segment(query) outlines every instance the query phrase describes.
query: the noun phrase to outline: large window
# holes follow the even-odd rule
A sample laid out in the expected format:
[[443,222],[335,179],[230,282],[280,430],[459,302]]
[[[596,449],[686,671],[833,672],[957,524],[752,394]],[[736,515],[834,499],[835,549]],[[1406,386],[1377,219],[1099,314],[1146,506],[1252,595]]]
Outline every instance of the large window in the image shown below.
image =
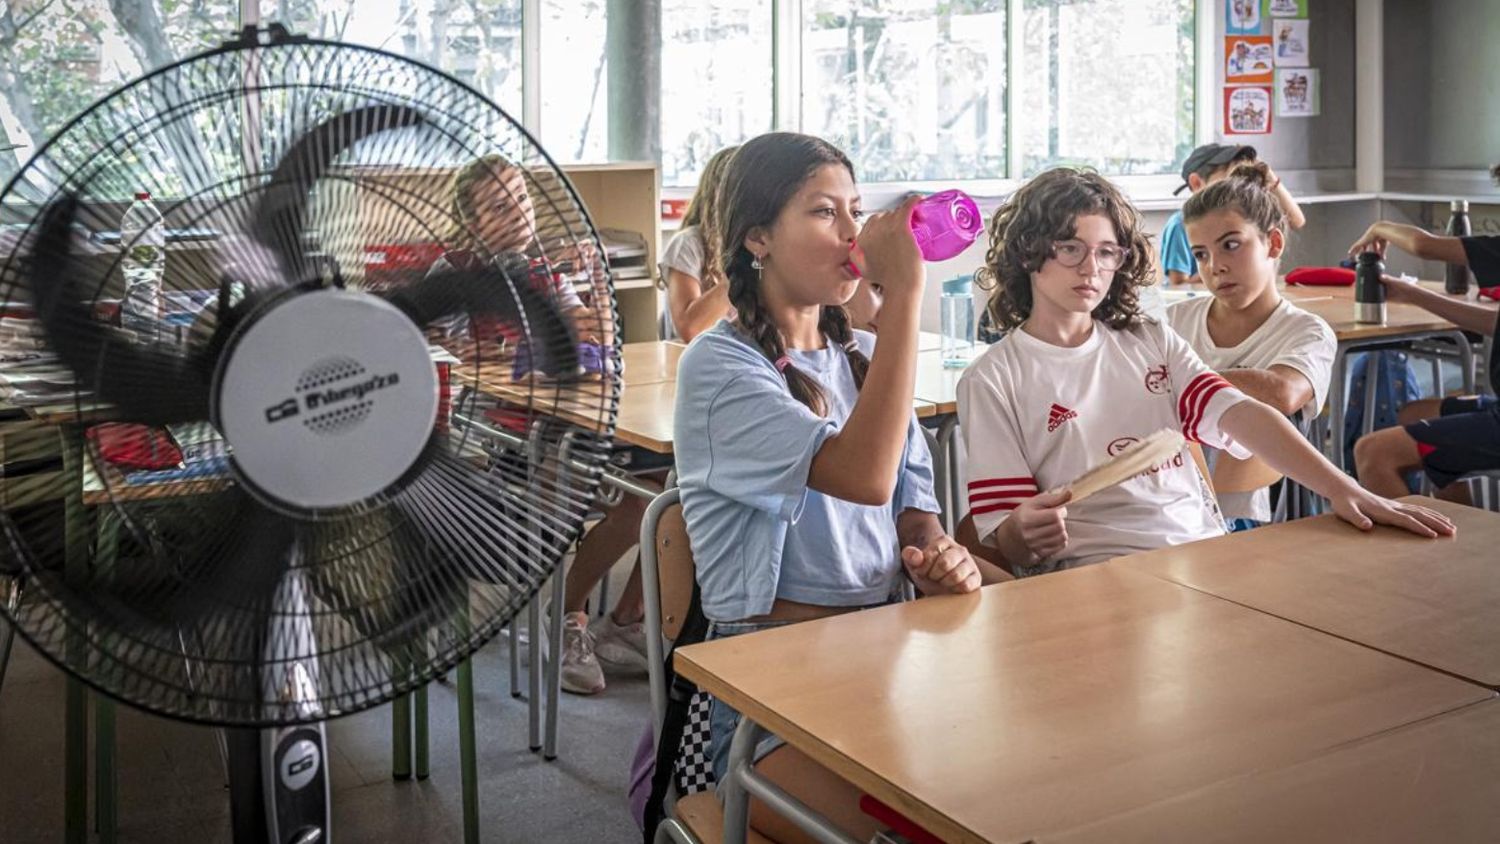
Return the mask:
[[772,128],[773,79],[772,0],[662,0],[661,119],[662,182],[668,185],[694,185],[709,157],[721,147],[738,143]]
[[1005,0],[967,0],[953,3],[928,0],[803,0],[801,129],[835,141],[853,157],[863,181],[990,178],[1006,175],[1005,79],[1006,32]]
[[0,148],[15,147],[0,154],[0,183],[10,178],[37,147],[79,112],[117,86],[155,68],[230,38],[238,26],[238,0],[200,0],[194,3],[165,3],[160,0],[12,0],[0,3]]
[[280,22],[295,32],[386,50],[442,69],[481,91],[519,122],[522,108],[521,0],[261,0],[260,17],[263,23]]
[[608,158],[608,81],[606,0],[542,0],[540,76],[541,108],[541,142],[550,154],[559,161],[602,161]]
[[[852,155],[863,182],[1021,178],[1058,163],[1087,164],[1113,175],[1172,173],[1194,143],[1196,0],[659,0],[661,64],[660,136],[663,185],[693,185],[713,152],[775,127],[827,136]],[[560,161],[601,161],[609,158],[609,57],[638,54],[638,50],[608,50],[607,0],[541,0],[524,6],[538,10],[536,50],[522,50],[522,0],[256,0],[245,17],[284,23],[293,31],[385,49],[432,64],[467,81],[515,117],[533,113],[531,129]],[[225,39],[240,27],[241,0],[0,0],[0,178],[8,176],[69,118],[122,82]],[[790,42],[777,48],[772,39],[779,26]],[[773,103],[788,104],[773,126]]]
[[1194,145],[1194,0],[1026,0],[1020,63],[1022,85],[1018,103],[1023,155],[1022,176],[1059,164],[1089,164],[1108,174],[1154,174],[1174,172]]

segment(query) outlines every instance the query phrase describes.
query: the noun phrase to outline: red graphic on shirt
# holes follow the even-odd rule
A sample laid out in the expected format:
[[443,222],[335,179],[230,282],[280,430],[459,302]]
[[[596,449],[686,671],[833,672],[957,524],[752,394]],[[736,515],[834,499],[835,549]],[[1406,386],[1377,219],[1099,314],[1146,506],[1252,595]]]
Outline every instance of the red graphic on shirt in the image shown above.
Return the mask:
[[1139,438],[1131,436],[1126,436],[1115,439],[1107,445],[1107,455],[1113,457],[1117,455],[1133,444],[1140,442]]
[[1053,403],[1049,410],[1047,429],[1049,433],[1053,432],[1064,423],[1071,419],[1077,418],[1078,414],[1074,411],[1058,404]]
[[1169,375],[1167,365],[1162,364],[1158,366],[1148,368],[1145,377],[1145,386],[1148,392],[1155,394],[1165,394],[1169,388]]

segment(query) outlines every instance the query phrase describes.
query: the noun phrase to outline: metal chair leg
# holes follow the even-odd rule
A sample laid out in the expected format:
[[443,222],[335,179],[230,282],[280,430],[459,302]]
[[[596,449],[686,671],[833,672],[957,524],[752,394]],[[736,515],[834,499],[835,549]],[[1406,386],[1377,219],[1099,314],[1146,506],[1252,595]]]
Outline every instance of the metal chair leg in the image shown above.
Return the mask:
[[[4,601],[8,617],[13,617],[19,608],[21,588],[19,581],[9,576],[0,576],[0,600]],[[12,650],[15,634],[14,626],[0,618],[0,628],[4,628],[0,635],[0,690],[2,690]]]
[[426,780],[429,776],[429,729],[428,706],[428,686],[424,685],[414,691],[413,717],[415,729],[414,744],[414,772],[417,779]]
[[507,626],[509,643],[509,685],[511,698],[520,698],[522,693],[520,688],[519,671],[519,653],[518,630],[514,617]]
[[[542,633],[540,601],[534,599],[528,607],[528,627],[530,631],[530,659],[528,669],[528,746],[531,751],[536,752],[542,750],[541,726],[540,722],[541,712],[542,650],[541,643]],[[554,642],[553,650],[557,649],[560,643]]]
[[562,610],[565,596],[565,573],[561,565],[553,576],[552,601],[552,612],[549,620],[550,640],[554,645],[550,650],[547,666],[547,705],[543,756],[545,761],[554,761],[557,757],[558,715],[561,690],[560,683],[564,618],[565,614]]

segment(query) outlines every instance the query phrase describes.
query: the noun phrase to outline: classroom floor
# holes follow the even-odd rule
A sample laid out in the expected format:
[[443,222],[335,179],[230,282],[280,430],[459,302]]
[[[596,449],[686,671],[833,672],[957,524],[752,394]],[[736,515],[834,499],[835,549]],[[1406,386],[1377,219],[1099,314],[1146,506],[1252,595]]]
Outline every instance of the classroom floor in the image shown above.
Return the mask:
[[[549,763],[527,749],[527,704],[509,695],[506,640],[502,635],[479,652],[475,671],[482,838],[487,842],[639,842],[640,835],[627,811],[625,789],[629,760],[650,711],[645,675],[609,675],[605,693],[591,698],[562,695],[558,760]],[[388,705],[330,723],[334,841],[458,842],[462,837],[456,696],[453,687],[434,684],[429,692],[431,775],[427,781],[394,782],[390,775],[391,717]],[[230,843],[228,798],[213,731],[121,708],[118,715],[119,842]],[[61,672],[18,639],[0,697],[0,836],[6,844],[52,843],[62,839],[63,797],[64,678]],[[614,574],[621,576],[630,568],[620,564]]]

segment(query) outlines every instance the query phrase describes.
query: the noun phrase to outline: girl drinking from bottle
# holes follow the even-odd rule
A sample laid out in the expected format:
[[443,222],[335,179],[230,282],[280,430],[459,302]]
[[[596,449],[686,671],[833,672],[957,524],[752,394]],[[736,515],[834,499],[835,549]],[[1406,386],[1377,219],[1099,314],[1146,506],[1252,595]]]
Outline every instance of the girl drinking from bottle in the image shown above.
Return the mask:
[[[860,198],[849,158],[820,138],[773,132],[742,145],[729,167],[720,200],[723,262],[736,321],[721,322],[700,336],[680,358],[674,438],[683,508],[710,638],[721,638],[887,603],[904,574],[925,594],[974,591],[995,568],[984,569],[939,526],[930,456],[913,414],[913,384],[924,268],[908,224],[912,200],[860,227]],[[874,832],[873,823],[857,809],[858,790],[773,738],[755,749],[758,769],[864,841]],[[855,292],[861,270],[882,281],[881,339],[851,330],[843,305]],[[711,753],[720,777],[739,713],[715,700],[710,717]],[[777,841],[796,840],[792,829],[772,813],[752,809],[752,824]]]

